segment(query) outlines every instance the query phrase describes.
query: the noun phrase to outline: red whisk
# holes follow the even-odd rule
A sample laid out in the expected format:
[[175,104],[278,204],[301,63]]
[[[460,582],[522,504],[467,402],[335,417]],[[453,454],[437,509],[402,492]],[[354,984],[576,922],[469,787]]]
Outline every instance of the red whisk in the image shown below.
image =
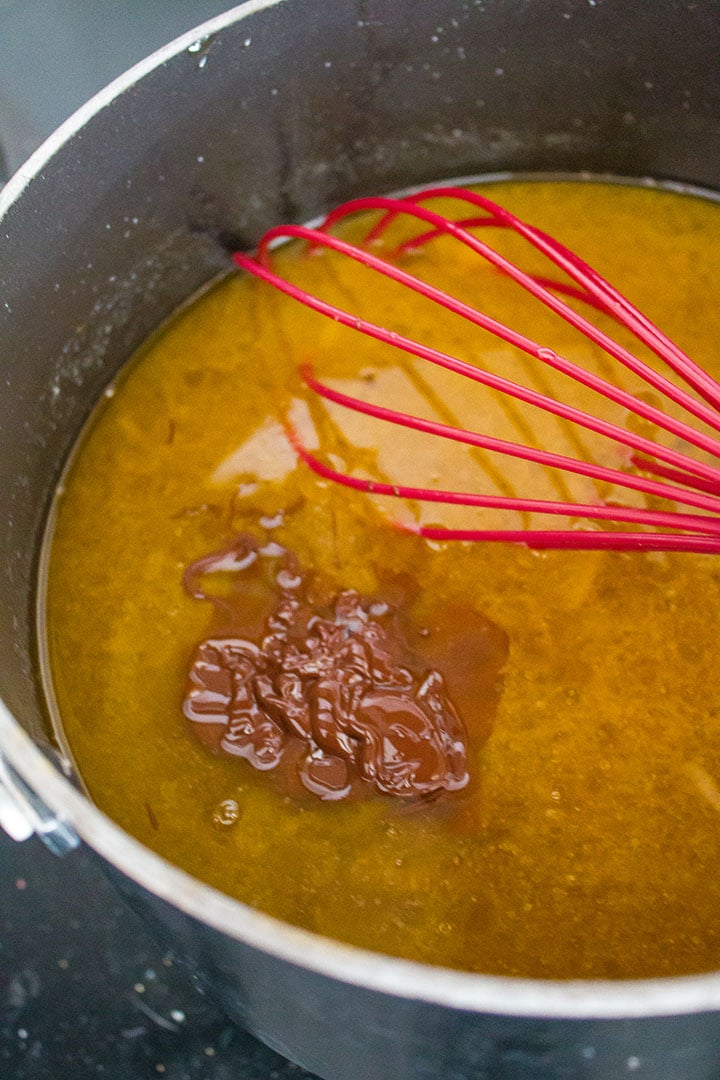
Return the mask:
[[[442,186],[401,198],[376,197],[351,200],[331,212],[317,229],[288,224],[270,229],[262,238],[255,255],[234,254],[234,263],[306,306],[353,330],[606,438],[630,450],[630,472],[407,413],[349,395],[320,381],[307,364],[301,372],[307,386],[328,402],[393,424],[650,496],[682,509],[657,509],[468,492],[386,483],[339,472],[303,446],[295,433],[290,433],[300,458],[320,476],[363,492],[416,501],[564,516],[587,523],[606,523],[604,528],[457,529],[422,525],[402,525],[417,534],[436,540],[509,541],[535,548],[564,548],[719,552],[720,544],[720,440],[712,432],[720,433],[720,385],[592,268],[558,242],[475,191]],[[669,446],[534,389],[386,328],[313,295],[279,274],[273,267],[273,248],[280,240],[303,239],[313,248],[326,247],[405,287],[493,335],[701,453],[702,458]],[[681,419],[648,402],[407,271],[400,265],[403,255],[444,236],[452,238],[501,272],[582,334],[597,347],[692,419]],[[482,226],[512,230],[570,280],[560,281],[526,272],[470,231]],[[569,304],[568,300],[581,301],[589,311],[608,315],[660,359],[672,377],[658,372]],[[359,246],[333,235],[329,230],[348,216],[365,211],[382,212]],[[382,257],[369,249],[399,216],[412,222],[415,232]],[[463,215],[453,220],[426,206],[439,199],[458,201]],[[692,421],[701,421],[711,432],[699,431]]]

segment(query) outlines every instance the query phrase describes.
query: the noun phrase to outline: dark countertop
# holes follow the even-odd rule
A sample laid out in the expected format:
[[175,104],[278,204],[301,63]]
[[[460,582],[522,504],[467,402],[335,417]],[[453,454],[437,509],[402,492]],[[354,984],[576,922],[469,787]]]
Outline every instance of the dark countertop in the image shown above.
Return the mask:
[[309,1075],[272,1052],[230,1022],[194,989],[187,974],[150,938],[142,922],[132,913],[81,849],[59,860],[35,838],[17,845],[0,831],[0,1078],[6,1080],[228,1080],[309,1080]]
[[[16,845],[0,831],[0,1080],[214,1080],[304,1080],[309,1076],[233,1025],[193,988],[188,977],[150,937],[139,919],[126,907],[82,849],[61,860],[50,854],[37,838]],[[109,80],[160,45],[211,16],[234,5],[224,0],[6,0],[0,0],[0,184],[67,115]]]

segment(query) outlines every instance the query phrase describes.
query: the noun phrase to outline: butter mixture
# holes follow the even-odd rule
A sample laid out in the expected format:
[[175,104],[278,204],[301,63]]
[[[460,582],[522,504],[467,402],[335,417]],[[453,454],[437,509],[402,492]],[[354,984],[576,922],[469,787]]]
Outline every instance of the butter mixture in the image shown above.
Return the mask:
[[[627,451],[313,314],[259,282],[233,273],[177,315],[128,366],[92,418],[56,502],[45,607],[47,645],[60,725],[93,800],[139,840],[209,884],[282,919],[369,949],[470,971],[562,979],[660,976],[720,968],[720,682],[715,631],[720,610],[720,561],[713,555],[531,551],[521,546],[428,541],[401,530],[397,524],[540,527],[539,515],[403,502],[350,490],[317,477],[299,458],[285,431],[289,422],[307,447],[341,471],[396,483],[652,507],[648,497],[393,427],[318,399],[299,375],[304,364],[337,389],[408,412],[630,470]],[[708,371],[720,376],[720,207],[700,197],[610,184],[544,181],[491,184],[481,190],[580,253]],[[292,279],[365,318],[506,374],[643,433],[648,426],[457,318],[347,260],[289,245],[272,256]],[[352,709],[336,694],[334,715],[390,733],[397,686],[405,687],[405,730],[428,751],[412,775],[432,782],[412,798],[393,798],[392,757],[360,756],[342,732],[332,762],[302,755],[326,748],[303,702],[322,699],[306,643],[292,651],[287,633],[272,662],[255,652],[281,623],[294,565],[301,569],[304,594],[292,618],[324,623],[323,671],[359,661],[337,631],[365,618],[378,629]],[[633,391],[633,377],[475,257],[441,238],[402,257],[411,270]],[[275,723],[274,743],[255,743],[229,714],[251,684],[259,722]],[[305,770],[303,783],[251,760],[269,745]],[[212,557],[242,546],[261,553],[275,576]],[[512,237],[498,236],[510,255],[525,259]],[[372,656],[383,654],[387,671],[372,675]],[[330,788],[363,797],[317,798]],[[222,737],[245,752],[222,752]],[[432,672],[440,679],[417,695]]]

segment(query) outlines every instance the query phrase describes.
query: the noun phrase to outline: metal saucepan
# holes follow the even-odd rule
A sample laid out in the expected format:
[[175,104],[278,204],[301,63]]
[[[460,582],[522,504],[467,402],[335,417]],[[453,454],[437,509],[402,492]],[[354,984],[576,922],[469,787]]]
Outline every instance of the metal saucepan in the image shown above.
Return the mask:
[[265,228],[279,221],[306,221],[345,198],[448,177],[510,171],[588,172],[670,179],[720,189],[720,20],[715,0],[423,0],[253,0],[169,45],[113,84],[63,126],[10,182],[0,197],[0,688],[0,817],[18,838],[34,827],[59,852],[82,841],[231,1014],[274,1048],[329,1080],[615,1077],[709,1080],[720,1075],[720,974],[657,981],[554,983],[479,976],[434,969],[346,947],[273,920],[215,892],[157,857],[119,829],[74,788],[47,752],[33,641],[34,575],[44,515],[62,463],[98,395],[122,363],[164,317],[225,265],[227,245],[251,246]]

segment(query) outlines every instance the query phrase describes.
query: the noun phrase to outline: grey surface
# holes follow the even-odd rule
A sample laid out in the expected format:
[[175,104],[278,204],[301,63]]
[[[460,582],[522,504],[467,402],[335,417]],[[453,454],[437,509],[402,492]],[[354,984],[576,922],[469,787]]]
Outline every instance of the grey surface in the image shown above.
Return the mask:
[[213,16],[235,5],[227,0],[0,0],[0,147],[4,148],[6,174],[16,170],[32,150],[76,109],[112,79],[168,41]]

